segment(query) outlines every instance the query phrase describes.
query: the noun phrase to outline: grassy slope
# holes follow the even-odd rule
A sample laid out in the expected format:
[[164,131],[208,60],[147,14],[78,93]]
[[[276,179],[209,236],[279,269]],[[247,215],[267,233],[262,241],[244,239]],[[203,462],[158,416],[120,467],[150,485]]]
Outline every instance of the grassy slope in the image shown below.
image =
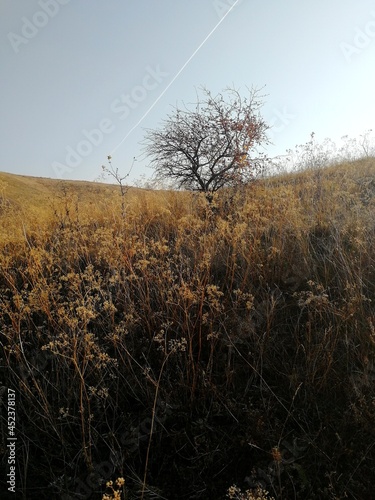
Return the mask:
[[[119,191],[118,186],[84,181],[59,180],[39,177],[26,176],[0,172],[0,198],[3,197],[15,204],[17,207],[26,211],[30,209],[37,210],[42,207],[46,211],[51,205],[51,201],[57,197],[63,197],[64,190],[74,195],[80,202],[87,204],[105,202],[108,196],[115,196]],[[327,168],[324,172],[325,181],[330,180],[334,183],[333,190],[340,192],[340,189],[347,189],[348,185],[352,183],[353,195],[359,195],[367,190],[369,194],[373,193],[374,171],[374,163],[373,159],[368,159]],[[293,185],[297,182],[308,186],[315,174],[312,170],[301,173],[278,176],[265,182],[267,186]],[[137,188],[130,188],[130,199],[137,193],[144,191]]]
[[[67,211],[73,212],[82,209],[86,216],[91,218],[100,217],[111,204],[110,200],[119,199],[119,187],[114,185],[80,181],[59,180],[18,175],[0,172],[0,213],[12,214],[12,217],[3,217],[3,224],[0,230],[0,242],[14,242],[24,238],[25,230],[31,233],[38,232],[41,227],[46,226],[56,217],[62,219]],[[128,194],[130,198],[139,190],[131,187]]]
[[146,491],[144,498],[183,498],[222,499],[232,482],[244,488],[261,484],[277,498],[372,499],[374,448],[375,312],[374,198],[375,188],[375,160],[369,159],[314,171],[308,171],[265,180],[237,193],[221,193],[213,215],[207,212],[202,199],[187,193],[153,192],[131,189],[126,198],[127,216],[122,220],[118,187],[78,182],[63,182],[0,173],[0,181],[6,181],[0,213],[0,316],[6,386],[17,388],[21,442],[19,467],[27,476],[27,498],[47,498],[84,493],[87,498],[101,498],[103,481],[125,475],[129,498],[139,498],[141,489]]
[[107,196],[108,194],[117,192],[119,188],[107,184],[79,181],[59,180],[46,178],[26,176],[0,172],[0,188],[3,192],[3,196],[12,202],[18,207],[25,210],[31,209],[36,210],[42,207],[46,210],[50,207],[52,199],[63,196],[64,189],[73,193],[81,200],[83,199],[88,203],[97,201],[98,198]]

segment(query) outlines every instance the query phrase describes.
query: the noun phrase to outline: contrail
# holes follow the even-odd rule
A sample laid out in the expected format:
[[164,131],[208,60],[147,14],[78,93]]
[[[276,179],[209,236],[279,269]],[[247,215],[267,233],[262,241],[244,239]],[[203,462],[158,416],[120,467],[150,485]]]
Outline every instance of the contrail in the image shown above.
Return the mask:
[[235,7],[240,0],[236,0],[236,1],[205,38],[183,65],[167,86],[163,91],[148,109],[138,121],[129,131],[124,137],[112,151],[110,157],[129,136],[142,122],[144,119],[150,112],[164,95],[174,82],[179,76],[190,62],[204,45],[225,19],[229,14]]

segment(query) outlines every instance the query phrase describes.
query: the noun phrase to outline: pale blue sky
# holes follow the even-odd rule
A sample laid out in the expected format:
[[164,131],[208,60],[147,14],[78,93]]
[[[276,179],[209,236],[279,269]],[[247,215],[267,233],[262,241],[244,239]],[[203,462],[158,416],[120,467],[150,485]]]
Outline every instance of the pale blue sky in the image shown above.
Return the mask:
[[215,93],[231,84],[245,93],[247,86],[265,87],[266,98],[262,113],[267,122],[274,126],[271,136],[275,146],[268,149],[270,154],[282,154],[288,148],[306,142],[313,130],[319,140],[329,137],[335,141],[345,134],[356,137],[375,126],[375,3],[371,0],[255,0],[220,0],[82,0],[2,0],[0,9],[1,111],[0,140],[0,171],[55,178],[95,180],[99,175],[109,153],[114,165],[125,175],[134,157],[138,157],[129,180],[134,181],[142,175],[151,176],[152,172],[141,155],[144,129],[157,127],[176,104],[194,102],[197,87],[204,85]]

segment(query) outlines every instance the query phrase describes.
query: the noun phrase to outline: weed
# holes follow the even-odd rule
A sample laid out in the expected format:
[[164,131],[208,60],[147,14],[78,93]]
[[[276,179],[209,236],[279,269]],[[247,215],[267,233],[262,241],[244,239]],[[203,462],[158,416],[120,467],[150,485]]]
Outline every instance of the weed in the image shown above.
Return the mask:
[[[115,186],[34,181],[28,197],[25,181],[7,175],[0,187],[0,319],[2,384],[17,391],[18,488],[23,498],[179,498],[294,499],[372,498],[374,449],[375,301],[374,226],[374,160],[370,158],[265,178],[238,191],[221,191],[208,211],[204,196],[170,191],[126,190],[126,204]],[[3,410],[1,416],[2,452],[5,458],[6,423]],[[126,476],[126,490],[119,482]]]

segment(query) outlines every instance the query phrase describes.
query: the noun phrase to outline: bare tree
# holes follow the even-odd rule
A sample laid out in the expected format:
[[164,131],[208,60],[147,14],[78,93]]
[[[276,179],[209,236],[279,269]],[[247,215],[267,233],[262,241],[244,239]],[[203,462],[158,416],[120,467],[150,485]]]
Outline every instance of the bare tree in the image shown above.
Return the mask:
[[103,172],[114,178],[120,187],[121,201],[121,212],[122,218],[125,218],[126,213],[125,200],[126,195],[129,189],[129,186],[125,185],[124,182],[129,176],[132,170],[135,161],[137,161],[135,156],[130,168],[127,174],[122,177],[119,171],[117,166],[115,169],[112,164],[112,156],[108,155],[107,157],[109,165],[109,168],[104,165],[102,167]]
[[175,107],[173,113],[168,116],[160,130],[150,130],[146,131],[145,147],[146,153],[152,157],[151,164],[155,169],[157,178],[171,180],[179,187],[204,192],[209,202],[213,201],[213,193],[225,186],[232,186],[249,181],[254,178],[262,166],[264,157],[256,151],[256,147],[264,143],[268,143],[266,133],[268,127],[258,112],[263,103],[259,89],[250,89],[248,97],[243,98],[237,89],[229,88],[214,97],[210,91],[202,87],[203,98],[198,100],[193,110]]

